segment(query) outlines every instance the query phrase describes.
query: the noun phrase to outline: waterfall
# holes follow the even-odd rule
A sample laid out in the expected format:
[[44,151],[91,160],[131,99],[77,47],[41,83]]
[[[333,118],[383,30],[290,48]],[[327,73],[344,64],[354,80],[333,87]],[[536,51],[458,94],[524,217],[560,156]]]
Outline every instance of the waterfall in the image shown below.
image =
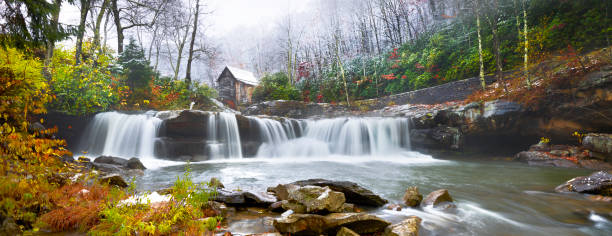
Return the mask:
[[135,157],[154,157],[154,146],[157,133],[162,122],[160,119],[154,117],[155,112],[148,112],[144,114],[132,115],[115,112],[98,113],[86,129],[81,140],[78,152],[82,152],[89,155],[102,155],[128,158]]
[[[303,127],[302,122],[293,120],[285,119],[284,118],[279,121],[267,118],[249,117],[249,119],[258,129],[262,143],[258,150],[257,156],[278,156],[284,154],[279,152],[278,146],[286,144],[290,144],[288,140],[293,140],[297,138],[296,129],[301,133]],[[298,124],[296,128],[293,121]]]
[[[378,155],[391,154],[410,149],[409,124],[408,119],[400,118],[342,118],[315,120],[309,120],[305,122],[299,122],[297,127],[287,119],[282,123],[276,120],[252,118],[258,123],[261,131],[263,143],[257,153],[258,157],[299,156],[322,156],[331,154],[350,155]],[[300,136],[294,134],[295,130],[299,130]]]
[[240,137],[238,126],[235,114],[222,112],[217,113],[211,113],[208,119],[207,126],[207,134],[208,140],[206,145],[208,154],[211,159],[230,158],[242,158],[242,153]]
[[213,159],[223,159],[242,158],[244,153],[258,157],[322,157],[332,155],[342,155],[359,156],[396,154],[410,149],[409,122],[407,118],[369,118],[349,117],[312,120],[300,120],[284,118],[258,117],[246,117],[249,125],[241,123],[240,130],[236,114],[224,112],[197,112],[204,123],[199,126],[194,124],[195,132],[190,132],[188,126],[186,133],[172,134],[167,125],[161,133],[162,119],[167,117],[157,118],[155,112],[148,112],[144,114],[124,114],[116,112],[104,112],[96,115],[84,133],[79,149],[74,153],[83,152],[91,156],[106,155],[126,158],[137,157],[153,157],[157,154],[161,158],[198,161]]

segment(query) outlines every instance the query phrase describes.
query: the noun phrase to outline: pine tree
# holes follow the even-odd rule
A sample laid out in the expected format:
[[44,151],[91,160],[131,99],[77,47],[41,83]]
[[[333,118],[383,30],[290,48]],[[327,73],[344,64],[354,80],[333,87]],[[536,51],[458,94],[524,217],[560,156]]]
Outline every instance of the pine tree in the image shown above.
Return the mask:
[[[0,4],[0,18],[4,19],[0,23],[0,47],[14,47],[20,49],[32,48],[44,46],[50,42],[56,42],[64,39],[74,33],[73,27],[55,23],[52,18],[53,13],[59,11],[59,4],[55,4],[45,1],[3,0]],[[72,4],[73,0],[66,1]]]
[[133,89],[137,89],[148,88],[150,80],[152,79],[155,74],[148,60],[146,60],[143,49],[139,45],[133,38],[130,38],[129,44],[125,47],[123,52],[119,55],[119,63],[122,67],[125,78],[128,85]]

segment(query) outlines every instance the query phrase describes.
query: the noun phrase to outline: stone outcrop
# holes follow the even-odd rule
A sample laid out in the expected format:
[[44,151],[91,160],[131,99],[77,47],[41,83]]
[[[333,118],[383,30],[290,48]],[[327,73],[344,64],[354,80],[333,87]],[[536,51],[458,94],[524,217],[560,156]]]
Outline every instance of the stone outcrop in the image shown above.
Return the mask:
[[341,227],[336,236],[358,236],[360,235],[350,229],[345,227]]
[[440,189],[435,191],[434,191],[427,195],[423,201],[421,203],[422,206],[433,206],[435,207],[442,203],[447,202],[453,202],[453,200],[448,191],[448,190],[444,189]]
[[384,230],[390,223],[382,219],[372,215],[361,213],[334,213],[324,216],[313,214],[293,214],[274,220],[273,224],[276,229],[283,234],[302,235],[319,235],[323,234],[328,235],[334,235],[343,227],[344,227],[358,234],[371,234],[384,231]]
[[335,117],[350,114],[350,110],[344,106],[334,105],[326,103],[307,103],[299,101],[293,101],[278,100],[274,101],[268,101],[252,105],[242,111],[244,115],[263,115],[285,117],[301,119],[313,117]]
[[423,198],[423,197],[419,192],[417,187],[413,186],[406,189],[405,193],[402,199],[404,203],[405,204],[410,207],[415,207],[419,206]]
[[108,173],[115,173],[127,175],[133,174],[139,171],[146,170],[146,167],[142,163],[139,158],[130,158],[129,160],[117,157],[105,156],[100,156],[94,160],[92,164],[92,168],[98,170]]
[[592,133],[588,133],[583,139],[582,143],[584,147],[592,151],[591,157],[607,161],[612,161],[612,134]]
[[128,185],[127,183],[120,175],[116,174],[108,174],[110,175],[103,176],[99,178],[100,183],[104,183],[108,184],[112,186],[117,186],[123,188],[128,187]]
[[551,166],[571,168],[582,168],[598,170],[612,170],[612,164],[605,161],[610,161],[604,152],[599,152],[596,150],[605,151],[601,147],[605,147],[606,139],[609,135],[605,134],[589,134],[584,137],[583,146],[557,145],[552,145],[548,143],[541,142],[531,146],[529,150],[521,152],[515,155],[515,160],[525,162],[530,165],[545,166]]
[[296,213],[309,213],[332,212],[342,212],[345,201],[344,193],[333,191],[328,187],[310,186],[305,186],[301,187],[294,185],[289,186],[287,200],[283,200],[282,207],[286,210],[291,210]]
[[612,196],[612,172],[608,171],[600,171],[592,174],[588,176],[582,176],[574,178],[559,186],[555,188],[555,191],[560,192],[576,192],[581,193],[596,194],[606,196]]
[[384,233],[383,236],[418,236],[420,225],[422,221],[419,217],[415,216],[411,216],[407,219],[406,219],[399,223],[391,225],[386,228]]
[[276,202],[277,202],[277,198],[267,193],[251,191],[233,191],[222,189],[217,189],[217,194],[213,200],[216,201],[221,202],[232,205],[251,205],[268,206]]
[[[309,179],[307,180],[303,180],[290,183],[290,185],[305,186],[309,185],[316,186],[325,187],[329,187],[331,190],[344,193],[345,198],[347,203],[351,203],[359,205],[378,206],[376,207],[382,206],[388,202],[381,197],[375,194],[371,191],[362,187],[355,183],[347,181],[335,181],[323,179]],[[280,186],[272,188],[267,189],[270,192],[274,192],[279,199],[285,199],[285,194],[286,190],[285,186]]]

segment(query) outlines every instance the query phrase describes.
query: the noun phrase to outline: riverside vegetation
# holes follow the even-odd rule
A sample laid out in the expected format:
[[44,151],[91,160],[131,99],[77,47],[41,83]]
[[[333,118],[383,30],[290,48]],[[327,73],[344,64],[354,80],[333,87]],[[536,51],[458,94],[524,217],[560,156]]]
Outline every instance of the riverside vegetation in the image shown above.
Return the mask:
[[[111,110],[182,110],[195,101],[195,109],[214,110],[215,90],[204,83],[176,77],[163,76],[147,57],[141,42],[132,39],[116,53],[108,47],[100,44],[99,31],[91,40],[85,37],[85,20],[76,28],[57,23],[58,2],[6,1],[1,4],[0,43],[0,220],[5,234],[35,233],[41,231],[86,231],[93,235],[150,235],[211,233],[217,230],[223,220],[212,208],[211,201],[218,194],[215,183],[195,181],[188,170],[174,182],[167,202],[151,203],[138,201],[131,205],[126,200],[146,197],[132,188],[122,188],[98,181],[100,176],[86,167],[86,162],[74,161],[65,141],[55,137],[58,127],[45,128],[46,120],[37,118],[49,110],[74,115],[88,115]],[[573,1],[548,1],[527,1],[521,5],[505,0],[498,10],[482,8],[482,13],[472,14],[472,9],[457,16],[448,16],[453,22],[432,28],[401,44],[389,47],[378,55],[347,57],[341,60],[339,55],[316,74],[305,66],[265,75],[254,93],[254,100],[261,101],[283,99],[322,103],[344,103],[350,106],[358,100],[396,94],[495,72],[499,74],[499,80],[471,96],[467,101],[482,102],[497,99],[506,99],[520,102],[534,108],[551,104],[541,99],[554,88],[570,94],[585,75],[610,65],[612,58],[610,46],[612,19],[608,14],[610,2],[593,0]],[[59,47],[54,43],[75,35],[79,42],[73,47]],[[13,9],[26,9],[28,14]]]

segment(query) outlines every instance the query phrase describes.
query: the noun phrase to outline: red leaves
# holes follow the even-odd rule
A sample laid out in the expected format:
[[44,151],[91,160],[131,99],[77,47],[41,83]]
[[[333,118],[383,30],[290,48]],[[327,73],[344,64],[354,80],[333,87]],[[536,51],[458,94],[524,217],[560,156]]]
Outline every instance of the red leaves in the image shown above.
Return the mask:
[[308,78],[310,75],[310,70],[312,66],[310,63],[311,62],[300,62],[298,66],[298,76],[297,81],[298,81],[302,78]]
[[385,74],[381,75],[382,78],[386,80],[394,80],[398,78],[393,74],[395,73],[390,73],[392,74]]
[[389,59],[394,59],[399,57],[398,50],[398,48],[394,48],[393,51],[389,57]]

